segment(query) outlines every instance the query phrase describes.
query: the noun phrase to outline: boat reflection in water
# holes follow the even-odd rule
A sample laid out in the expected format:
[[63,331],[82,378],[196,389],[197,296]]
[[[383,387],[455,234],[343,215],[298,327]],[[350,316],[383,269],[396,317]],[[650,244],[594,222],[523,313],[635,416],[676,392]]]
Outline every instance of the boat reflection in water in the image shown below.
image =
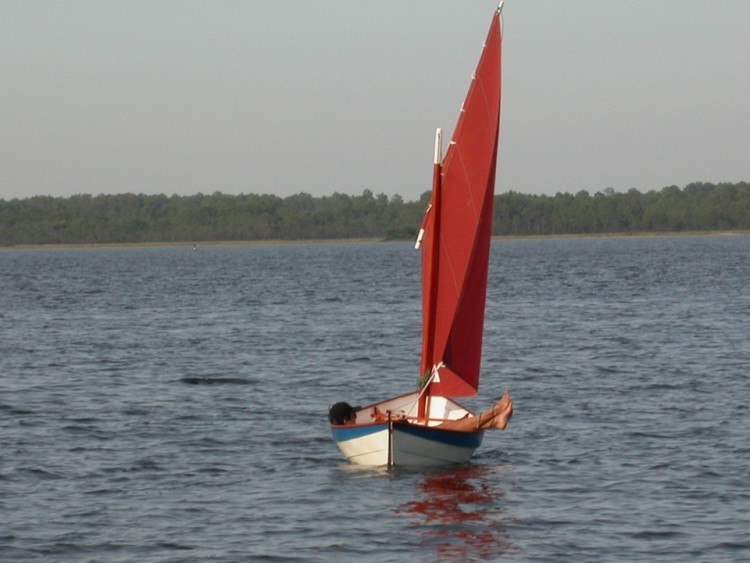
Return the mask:
[[426,475],[419,485],[419,495],[422,499],[407,503],[395,511],[400,514],[419,517],[412,525],[420,527],[422,549],[435,549],[435,559],[466,560],[478,559],[490,560],[519,553],[519,549],[510,541],[506,526],[508,522],[506,512],[503,508],[503,499],[506,491],[502,486],[506,481],[500,473],[505,471],[502,466],[469,465],[456,467]]

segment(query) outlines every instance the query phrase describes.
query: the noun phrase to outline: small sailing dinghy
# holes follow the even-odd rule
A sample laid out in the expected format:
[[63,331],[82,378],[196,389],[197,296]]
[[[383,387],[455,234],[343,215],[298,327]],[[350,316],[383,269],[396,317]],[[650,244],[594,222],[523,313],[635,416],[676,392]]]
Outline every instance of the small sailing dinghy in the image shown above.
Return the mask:
[[491,235],[499,127],[501,83],[501,2],[493,16],[487,38],[445,157],[441,158],[441,130],[436,133],[432,197],[416,245],[422,251],[422,290],[423,310],[420,385],[417,391],[358,409],[354,418],[333,420],[331,427],[333,439],[346,458],[354,464],[377,466],[431,466],[466,462],[481,444],[485,431],[477,425],[468,430],[452,430],[446,421],[455,421],[474,415],[456,402],[455,398],[476,396],[478,392]]

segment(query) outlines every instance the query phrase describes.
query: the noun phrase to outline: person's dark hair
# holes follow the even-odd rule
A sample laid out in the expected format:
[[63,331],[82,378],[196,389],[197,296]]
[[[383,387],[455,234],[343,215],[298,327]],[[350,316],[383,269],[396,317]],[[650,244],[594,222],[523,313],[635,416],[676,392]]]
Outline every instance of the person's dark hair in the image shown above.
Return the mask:
[[346,402],[338,402],[329,409],[329,420],[332,425],[340,425],[344,424],[356,413],[356,409]]

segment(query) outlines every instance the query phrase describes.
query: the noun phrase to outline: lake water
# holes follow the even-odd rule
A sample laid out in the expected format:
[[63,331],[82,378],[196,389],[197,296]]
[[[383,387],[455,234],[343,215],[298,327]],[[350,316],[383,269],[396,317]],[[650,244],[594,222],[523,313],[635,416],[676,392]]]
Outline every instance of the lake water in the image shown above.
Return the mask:
[[420,322],[418,254],[406,243],[136,249],[0,251],[0,560],[6,561],[611,561],[745,561],[750,559],[750,237],[712,237],[494,241],[480,397],[462,403],[481,410],[507,389],[515,400],[515,415],[506,432],[489,432],[471,464],[434,471],[364,470],[347,465],[331,441],[326,419],[327,407],[338,399],[364,404],[414,389],[417,380]]

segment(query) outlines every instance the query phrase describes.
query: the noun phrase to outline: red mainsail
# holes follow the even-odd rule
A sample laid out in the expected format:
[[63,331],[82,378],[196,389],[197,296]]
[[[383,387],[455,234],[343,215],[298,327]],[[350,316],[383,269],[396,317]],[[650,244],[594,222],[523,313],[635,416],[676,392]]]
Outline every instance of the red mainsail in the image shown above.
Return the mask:
[[430,385],[427,394],[450,397],[476,396],[479,384],[483,329],[492,223],[495,176],[499,129],[501,82],[501,27],[499,10],[493,18],[480,59],[443,162],[436,164],[432,199],[423,223],[424,237],[422,245],[423,295],[423,344],[421,364],[421,376],[439,366],[438,375]]

